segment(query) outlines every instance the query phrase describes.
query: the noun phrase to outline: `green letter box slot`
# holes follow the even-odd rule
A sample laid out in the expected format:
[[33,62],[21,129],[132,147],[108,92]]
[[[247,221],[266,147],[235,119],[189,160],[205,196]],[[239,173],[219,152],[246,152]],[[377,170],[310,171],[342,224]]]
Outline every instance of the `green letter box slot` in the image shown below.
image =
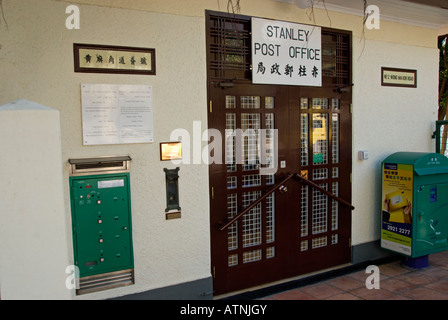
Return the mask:
[[[75,265],[79,267],[81,289],[77,293],[86,293],[133,283],[133,252],[129,173],[125,172],[93,175],[82,175],[70,177],[74,255]],[[95,283],[95,288],[90,287],[89,283]],[[83,292],[83,284],[87,287]]]
[[433,253],[448,250],[448,158],[440,154],[434,153],[422,153],[398,152],[385,159],[382,165],[382,195],[381,246],[386,249],[400,253],[410,258],[423,257]]

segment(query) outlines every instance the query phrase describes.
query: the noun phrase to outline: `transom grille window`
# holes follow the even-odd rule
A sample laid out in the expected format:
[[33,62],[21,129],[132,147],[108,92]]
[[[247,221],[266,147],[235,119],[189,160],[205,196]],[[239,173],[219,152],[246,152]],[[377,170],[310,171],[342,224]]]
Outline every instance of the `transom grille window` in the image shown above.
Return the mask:
[[[210,80],[252,80],[251,49],[251,22],[250,17],[242,16],[224,15],[210,15],[208,20],[209,26],[208,43],[209,65],[208,67]],[[323,86],[342,86],[351,85],[350,68],[350,34],[336,33],[322,27],[322,56]]]

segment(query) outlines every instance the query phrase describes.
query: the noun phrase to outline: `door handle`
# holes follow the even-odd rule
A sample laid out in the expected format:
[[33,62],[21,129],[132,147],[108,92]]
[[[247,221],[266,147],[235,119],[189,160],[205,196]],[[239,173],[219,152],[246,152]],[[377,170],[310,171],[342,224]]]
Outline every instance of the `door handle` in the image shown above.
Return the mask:
[[281,192],[279,193],[285,193],[289,190],[288,189],[286,186],[282,185],[277,189]]

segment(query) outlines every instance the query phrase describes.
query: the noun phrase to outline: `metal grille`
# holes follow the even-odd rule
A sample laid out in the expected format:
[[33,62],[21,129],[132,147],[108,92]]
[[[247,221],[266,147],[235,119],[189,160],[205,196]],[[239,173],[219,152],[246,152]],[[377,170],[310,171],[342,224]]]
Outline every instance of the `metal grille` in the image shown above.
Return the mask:
[[[266,159],[274,159],[275,141],[275,97],[225,95],[226,138],[225,155],[227,170],[227,218],[230,219],[261,196],[261,191],[268,185],[275,184],[275,174],[263,176],[259,173],[248,171],[260,169],[260,162],[261,152],[265,152]],[[275,229],[275,194],[271,194],[261,203],[252,209],[238,221],[229,226],[227,230],[227,246],[228,250],[227,265],[233,267],[247,263],[259,261],[275,257],[276,253],[274,244],[276,240]],[[265,139],[261,139],[261,129],[265,129]],[[266,164],[267,168],[276,165],[271,161]],[[262,244],[269,244],[272,246],[259,248]],[[265,148],[261,148],[261,142],[266,144]],[[241,134],[237,132],[241,128]]]
[[260,97],[256,96],[241,96],[241,108],[244,109],[259,109],[260,107]]
[[328,169],[326,168],[320,168],[318,169],[314,169],[313,172],[313,179],[316,180],[323,180],[328,179]]
[[235,141],[236,117],[236,113],[226,113],[226,128],[225,133],[226,137],[225,144],[225,151],[227,170],[229,172],[235,172],[237,168],[235,156]]
[[235,176],[230,176],[228,177],[227,178],[227,189],[236,189],[237,187],[237,177]]
[[323,84],[332,85],[351,85],[351,66],[349,62],[351,54],[350,49],[350,38],[349,34],[345,34],[333,32],[326,30],[322,30],[322,62]]
[[274,101],[275,101],[274,97],[265,97],[265,108],[268,109],[274,109]]
[[266,113],[265,116],[265,139],[266,143],[264,151],[265,153],[267,163],[266,167],[271,168],[275,167],[274,159],[275,161],[275,130],[274,113]]
[[339,163],[339,133],[340,115],[336,113],[335,113],[333,114],[332,115],[332,163],[335,163],[333,164]]
[[[208,46],[209,60],[210,79],[252,80],[251,65],[251,24],[249,16],[219,15],[214,15],[210,14],[208,19],[209,23]],[[351,53],[350,38],[350,34],[335,32],[323,29],[322,34],[322,80],[323,85],[338,86],[344,86],[351,85],[351,70],[350,59]]]
[[266,202],[266,243],[271,243],[275,241],[275,194],[271,194],[271,195],[267,197]]
[[229,267],[233,266],[238,265],[238,254],[232,254],[228,256],[228,265]]
[[307,186],[302,186],[301,189],[301,236],[307,236],[308,234],[308,212],[309,208],[308,201],[309,187]]
[[308,122],[308,114],[301,114],[301,138],[300,136],[301,142],[301,165],[303,166],[307,166],[308,164],[308,131],[309,127]]
[[312,241],[312,249],[320,248],[323,247],[327,246],[327,236],[321,236],[323,237],[313,238]]
[[300,242],[300,251],[307,251],[308,249],[308,241],[306,240],[304,240]]
[[313,98],[312,101],[312,109],[317,110],[327,110],[328,108],[328,99],[324,98]]
[[[339,205],[337,201],[336,200],[332,200],[331,215],[331,231],[338,230],[338,221]],[[337,182],[333,182],[332,185],[332,193],[337,196],[339,195],[339,183]]]
[[260,114],[256,113],[241,113],[241,128],[243,132],[242,139],[243,157],[242,162],[244,171],[255,170],[259,170],[259,153],[260,151],[259,144]]
[[226,96],[225,99],[226,99],[225,103],[226,109],[235,109],[236,107],[236,97],[234,96]]
[[266,249],[266,258],[269,258],[267,259],[275,257],[275,247],[270,247]]
[[243,263],[247,263],[261,260],[262,256],[262,251],[261,249],[257,249],[257,250],[248,251],[243,253]]
[[[315,189],[313,189],[313,202],[312,225],[312,234],[316,234],[323,233],[327,231],[327,220],[328,202],[328,198],[326,195]],[[327,184],[320,184],[319,186],[327,190]]]
[[[228,248],[229,250],[233,250],[238,248],[238,221],[235,222],[235,223],[228,227]],[[237,213],[237,203],[238,195],[236,194],[229,194],[227,197],[227,208],[228,218],[230,219],[234,217]]]
[[[243,247],[248,247],[257,245],[261,244],[262,239],[261,236],[261,203],[260,203],[246,214],[243,216],[242,231]],[[261,191],[255,191],[243,193],[242,198],[243,204],[243,208],[245,208],[254,202],[261,195]]]
[[254,174],[250,175],[243,175],[242,178],[242,188],[259,186],[261,185],[261,176],[258,174]]
[[308,98],[301,98],[300,101],[300,108],[303,109],[308,109]]
[[211,78],[230,79],[246,79],[250,77],[251,51],[250,20],[243,19],[239,19],[233,16],[224,17],[210,16],[209,23],[210,23],[208,36],[209,42],[209,68]]

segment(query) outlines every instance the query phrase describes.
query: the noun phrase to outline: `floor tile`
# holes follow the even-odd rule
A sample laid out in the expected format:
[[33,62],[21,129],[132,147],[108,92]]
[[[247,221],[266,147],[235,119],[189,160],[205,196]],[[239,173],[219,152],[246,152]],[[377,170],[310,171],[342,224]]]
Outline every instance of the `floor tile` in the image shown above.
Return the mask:
[[411,290],[402,294],[403,295],[412,299],[417,300],[448,300],[448,294],[444,294],[428,288],[423,287],[419,287]]
[[403,274],[409,273],[411,271],[401,266],[399,262],[393,262],[395,263],[391,263],[379,266],[381,274],[386,276],[391,277]]
[[385,289],[370,289],[370,290],[364,287],[365,288],[361,288],[354,290],[353,289],[350,293],[366,300],[385,300],[394,296],[395,295],[391,292]]
[[415,271],[413,272],[409,272],[409,273],[397,276],[396,279],[407,282],[408,283],[418,285],[424,285],[432,283],[435,279],[429,276],[423,271]]
[[385,289],[395,294],[411,290],[412,289],[416,288],[416,285],[403,281],[394,278],[390,278],[380,282],[380,287],[381,289]]
[[443,280],[445,281],[440,281],[434,282],[425,286],[427,288],[429,288],[445,294],[448,294],[448,280]]
[[301,291],[314,297],[317,299],[325,299],[331,296],[333,296],[337,294],[343,293],[343,291],[342,290],[325,283],[318,283],[318,284],[307,286],[300,289]]
[[363,300],[363,299],[359,297],[349,293],[341,293],[327,298],[326,300]]
[[269,296],[263,299],[282,300],[396,300],[448,300],[448,251],[430,255],[430,264],[428,268],[417,270],[412,269],[401,266],[400,261],[397,261],[379,266],[380,270],[380,289],[367,289],[365,285],[365,281],[371,274],[362,270],[324,281],[311,285],[290,290],[277,294]]
[[[431,270],[429,270],[426,272],[427,276],[431,277],[432,278],[436,280],[434,281],[443,280],[448,280],[448,270],[446,270],[439,268],[435,268]],[[448,263],[447,264],[448,266]]]
[[347,291],[363,287],[365,286],[365,281],[363,282],[352,277],[348,275],[349,276],[344,276],[333,279],[327,281],[327,283],[333,286],[342,290]]
[[366,274],[364,270],[362,271],[360,271],[349,274],[350,277],[355,279],[361,282],[361,283],[365,283],[366,280],[369,275],[370,274]]

